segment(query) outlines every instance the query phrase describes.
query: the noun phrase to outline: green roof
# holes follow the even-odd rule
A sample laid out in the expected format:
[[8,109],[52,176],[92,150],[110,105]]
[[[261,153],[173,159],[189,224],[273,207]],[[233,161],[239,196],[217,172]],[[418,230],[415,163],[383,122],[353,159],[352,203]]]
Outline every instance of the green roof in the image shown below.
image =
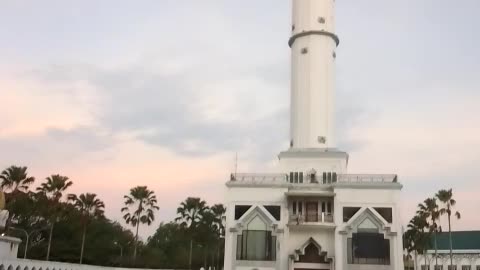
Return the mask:
[[[453,250],[480,250],[480,231],[452,231],[452,244]],[[450,250],[449,239],[449,232],[443,232],[441,233],[437,233],[437,244],[438,250]],[[434,249],[434,238],[432,233],[431,244],[431,249]]]

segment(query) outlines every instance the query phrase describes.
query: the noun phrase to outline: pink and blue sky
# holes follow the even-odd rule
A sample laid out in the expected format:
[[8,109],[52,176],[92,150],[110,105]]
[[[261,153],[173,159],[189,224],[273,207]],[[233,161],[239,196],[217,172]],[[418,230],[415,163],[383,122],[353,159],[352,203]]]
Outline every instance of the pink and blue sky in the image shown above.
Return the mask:
[[[60,1],[5,0],[0,2],[0,163],[2,169],[13,164],[29,166],[29,172],[40,180],[53,173],[67,174],[74,182],[71,192],[96,192],[107,204],[107,216],[119,220],[123,195],[134,185],[147,185],[156,192],[161,208],[156,222],[172,220],[178,203],[188,196],[200,196],[210,203],[222,202],[224,184],[234,167],[234,158],[237,151],[239,171],[268,171],[275,162],[277,153],[288,148],[289,58],[290,0],[199,1],[195,0],[127,1],[110,0]],[[441,188],[453,188],[463,218],[454,224],[454,229],[480,229],[480,90],[480,31],[480,3],[476,0],[388,0],[337,0],[337,31],[341,41],[337,54],[337,133],[340,149],[350,152],[350,173],[397,173],[404,185],[403,216],[406,222],[414,212],[417,203]],[[148,236],[154,228],[143,228],[142,235]]]

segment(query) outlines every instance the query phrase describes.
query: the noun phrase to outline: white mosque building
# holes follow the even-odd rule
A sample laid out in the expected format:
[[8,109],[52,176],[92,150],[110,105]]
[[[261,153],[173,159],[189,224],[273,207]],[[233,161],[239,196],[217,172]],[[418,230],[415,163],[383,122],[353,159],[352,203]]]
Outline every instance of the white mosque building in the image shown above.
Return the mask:
[[349,158],[348,154],[337,149],[334,131],[335,91],[335,58],[339,39],[335,33],[334,10],[335,0],[293,0],[293,12],[292,35],[289,41],[291,49],[291,98],[290,149],[279,154],[278,173],[233,174],[226,185],[226,203],[225,270],[302,270],[306,269],[327,270],[403,270],[402,236],[400,216],[398,206],[402,187],[396,175],[362,174],[351,174],[347,172]]

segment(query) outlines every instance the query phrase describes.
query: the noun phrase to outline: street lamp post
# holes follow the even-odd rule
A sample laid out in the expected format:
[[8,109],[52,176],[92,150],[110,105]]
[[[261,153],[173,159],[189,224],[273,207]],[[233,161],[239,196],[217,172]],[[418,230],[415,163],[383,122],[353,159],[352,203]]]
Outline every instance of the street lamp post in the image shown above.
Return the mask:
[[116,242],[115,240],[114,245],[119,247],[120,249],[120,261],[119,265],[122,266],[123,254],[123,247],[117,240]]
[[122,259],[123,255],[123,246],[118,243],[120,242],[116,241],[115,240],[114,245],[115,245],[119,247],[120,249],[120,256]]
[[24,229],[12,227],[10,227],[10,229],[22,232],[25,234],[26,238],[24,254],[24,259],[26,259],[28,246],[29,242],[29,240],[30,234]]
[[48,228],[42,228],[34,230],[33,230],[29,233],[27,230],[19,228],[14,227],[10,227],[9,229],[19,231],[24,233],[26,238],[25,242],[24,259],[28,258],[27,257],[27,255],[29,244],[29,240],[33,233],[41,231],[46,229]]

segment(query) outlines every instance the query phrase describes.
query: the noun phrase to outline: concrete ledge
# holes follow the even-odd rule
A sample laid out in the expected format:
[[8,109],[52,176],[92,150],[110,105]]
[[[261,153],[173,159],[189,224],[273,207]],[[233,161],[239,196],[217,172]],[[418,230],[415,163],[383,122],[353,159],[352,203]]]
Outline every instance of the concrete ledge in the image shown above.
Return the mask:
[[372,183],[366,182],[337,182],[333,184],[334,189],[384,189],[397,190],[401,190],[404,186],[397,182],[370,182]]

